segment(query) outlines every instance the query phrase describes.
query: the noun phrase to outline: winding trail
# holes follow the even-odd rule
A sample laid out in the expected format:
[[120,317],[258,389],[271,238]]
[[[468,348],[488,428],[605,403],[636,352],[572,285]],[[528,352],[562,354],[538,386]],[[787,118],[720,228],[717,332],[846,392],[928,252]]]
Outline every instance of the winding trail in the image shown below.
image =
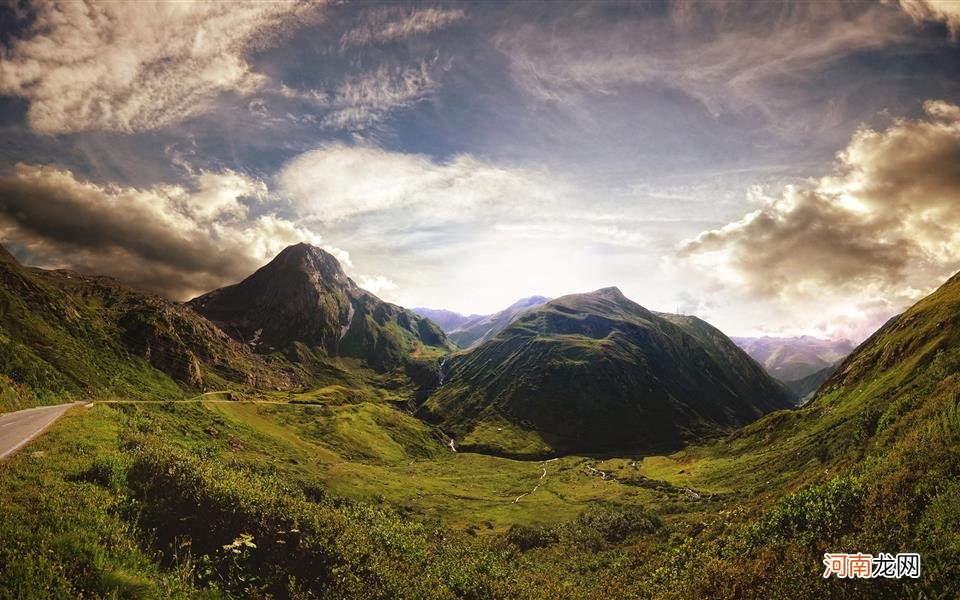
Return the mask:
[[599,474],[602,480],[607,481],[612,481],[617,482],[616,478],[606,472],[597,469],[590,465],[584,465],[590,474]]
[[521,499],[537,491],[546,477],[547,473],[546,465],[559,459],[553,458],[545,461],[541,461],[538,466],[542,469],[542,473],[538,479],[538,483],[533,488],[530,492],[523,493],[515,498],[513,502],[514,504],[519,503]]

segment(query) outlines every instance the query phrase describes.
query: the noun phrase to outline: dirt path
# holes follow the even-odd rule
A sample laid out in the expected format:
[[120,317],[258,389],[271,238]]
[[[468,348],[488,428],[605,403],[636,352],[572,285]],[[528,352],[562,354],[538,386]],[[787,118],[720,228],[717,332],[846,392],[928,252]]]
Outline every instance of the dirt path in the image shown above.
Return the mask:
[[322,406],[322,403],[310,403],[306,402],[302,403],[273,400],[234,400],[212,399],[203,399],[206,396],[228,393],[223,391],[217,392],[207,392],[194,397],[182,400],[97,400],[91,404],[162,404],[171,402],[175,403],[196,402],[234,404],[261,404],[299,406]]
[[537,491],[542,484],[547,475],[546,465],[559,459],[555,458],[540,462],[538,466],[542,469],[542,473],[538,479],[538,482],[533,488],[530,492],[527,492],[518,496],[514,499],[513,503],[519,503],[521,499]]
[[603,481],[617,481],[613,476],[606,472],[597,469],[590,465],[585,465],[586,468],[589,474],[599,475]]

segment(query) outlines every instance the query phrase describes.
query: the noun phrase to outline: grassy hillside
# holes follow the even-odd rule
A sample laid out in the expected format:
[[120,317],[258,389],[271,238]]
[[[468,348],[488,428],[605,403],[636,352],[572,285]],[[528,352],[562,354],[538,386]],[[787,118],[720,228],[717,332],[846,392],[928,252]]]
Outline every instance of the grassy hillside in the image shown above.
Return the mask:
[[90,285],[91,294],[74,294],[76,276],[65,272],[43,272],[24,268],[11,261],[1,261],[0,266],[0,374],[0,410],[12,410],[29,406],[110,394],[130,394],[134,396],[178,397],[184,393],[171,376],[153,367],[144,356],[135,355],[122,342],[122,329],[110,307],[103,307],[115,295],[111,293],[100,294],[93,291],[107,291],[103,286]]
[[[808,405],[795,411],[774,413],[738,431],[721,444],[686,450],[668,458],[644,460],[641,471],[652,477],[667,476],[679,484],[735,489],[755,498],[744,526],[719,518],[707,523],[707,534],[690,539],[661,574],[664,584],[676,584],[670,596],[740,597],[742,590],[780,592],[795,597],[903,596],[952,597],[960,593],[960,567],[955,559],[960,542],[960,438],[960,276],[955,276],[934,293],[888,323],[847,358]],[[826,550],[873,552],[913,551],[922,555],[926,572],[921,582],[859,581],[814,581],[805,576]]]
[[[59,426],[0,469],[0,510],[9,517],[0,521],[0,596],[168,597],[627,598],[789,598],[956,597],[960,592],[960,505],[955,501],[960,493],[960,277],[890,323],[855,352],[812,402],[800,409],[775,412],[717,442],[664,456],[576,457],[528,462],[449,451],[442,433],[381,402],[334,400],[342,390],[324,389],[290,399],[310,404],[256,404],[216,401],[109,404],[74,409]],[[920,580],[846,580],[821,578],[823,552],[919,552],[924,570]]]
[[434,385],[437,377],[437,358],[452,347],[436,326],[417,316],[408,321],[406,312],[394,306],[360,297],[354,300],[359,309],[344,346],[358,339],[370,349],[368,359],[330,356],[322,349],[296,341],[274,352],[232,339],[214,324],[185,305],[134,291],[112,279],[23,267],[10,257],[0,262],[0,411],[80,399],[117,397],[151,399],[188,397],[208,390],[232,390],[249,395],[279,392],[298,393],[327,386],[340,386],[355,398],[413,402],[422,387]]
[[722,334],[703,322],[676,324],[626,299],[617,289],[611,288],[592,293],[566,296],[527,312],[496,337],[470,350],[453,356],[444,363],[444,383],[420,410],[425,417],[442,423],[463,447],[510,455],[538,456],[554,453],[676,448],[686,441],[700,439],[751,421],[769,411],[788,406],[788,393]]
[[84,276],[73,272],[32,269],[5,260],[0,263],[0,363],[3,410],[75,399],[114,396],[138,398],[178,398],[208,389],[276,389],[301,386],[305,375],[278,357],[259,357],[191,310],[158,297],[138,293],[108,278]]
[[[958,597],[960,591],[960,344],[960,275],[890,322],[846,359],[813,400],[800,409],[775,411],[717,441],[658,456],[643,450],[527,461],[450,450],[447,433],[400,410],[418,389],[404,369],[375,373],[360,358],[326,357],[295,343],[296,366],[328,381],[317,388],[281,390],[260,385],[207,396],[201,401],[103,402],[79,408],[0,469],[0,597],[181,598],[253,597],[264,598],[759,598]],[[188,387],[151,364],[158,344],[195,353],[204,378],[231,375],[215,358],[237,346],[212,345],[203,353],[202,336],[150,337],[150,354],[123,340],[130,323],[148,323],[160,331],[195,331],[175,321],[183,315],[107,281],[9,266],[2,271],[3,331],[9,360],[61,377],[52,397],[115,398],[136,387],[137,364],[159,379],[152,384],[178,398]],[[653,315],[609,290],[594,297],[561,299],[516,323],[493,341],[498,348],[513,348],[504,367],[524,372],[531,354],[551,369],[578,373],[553,390],[552,400],[581,381],[603,382],[589,366],[600,355],[606,370],[626,362],[656,367],[661,353],[637,353],[628,340],[665,344],[660,351],[689,372],[709,374],[722,361],[744,377],[709,378],[710,389],[735,391],[749,379],[750,364],[715,329],[696,319]],[[919,552],[924,574],[919,580],[823,580],[821,558],[825,551]],[[534,455],[545,438],[536,430],[499,411],[480,421],[460,442],[509,443]],[[451,359],[444,390],[487,344]],[[491,371],[480,389],[504,379],[504,371]],[[120,318],[149,305],[141,319]],[[436,355],[423,354],[423,368],[436,363]],[[521,378],[507,392],[530,384]],[[105,382],[101,393],[87,382]]]

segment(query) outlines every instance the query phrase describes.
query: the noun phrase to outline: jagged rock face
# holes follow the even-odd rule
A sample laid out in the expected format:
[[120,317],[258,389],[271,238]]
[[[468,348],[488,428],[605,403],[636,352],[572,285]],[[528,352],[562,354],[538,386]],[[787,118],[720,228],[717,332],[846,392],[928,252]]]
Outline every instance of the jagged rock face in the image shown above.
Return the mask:
[[280,349],[295,341],[321,347],[329,353],[335,353],[341,339],[355,312],[352,300],[360,290],[346,275],[335,258],[323,250],[304,243],[287,248],[268,264],[240,283],[213,291],[190,301],[189,306],[216,323],[232,337],[262,351]]
[[449,344],[439,327],[401,307],[387,303],[357,286],[345,273],[336,258],[322,249],[306,244],[298,244],[284,249],[276,258],[240,283],[210,292],[189,302],[189,306],[215,323],[229,335],[260,352],[287,351],[299,343],[321,351],[330,356],[348,356],[364,359],[373,367],[381,370],[400,365],[420,345],[447,349]]

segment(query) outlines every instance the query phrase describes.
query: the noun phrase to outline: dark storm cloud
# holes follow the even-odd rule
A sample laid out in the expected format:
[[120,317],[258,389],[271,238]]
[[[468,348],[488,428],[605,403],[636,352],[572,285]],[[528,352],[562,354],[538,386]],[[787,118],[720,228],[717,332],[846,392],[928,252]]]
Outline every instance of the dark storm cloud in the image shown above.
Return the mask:
[[114,276],[138,288],[181,299],[210,288],[238,281],[285,245],[301,241],[320,242],[320,237],[272,214],[250,218],[244,199],[264,199],[267,191],[263,183],[234,172],[192,174],[192,186],[160,185],[145,189],[112,185],[102,186],[79,180],[70,171],[20,164],[10,175],[0,178],[0,237],[52,266],[68,266],[78,270]]

